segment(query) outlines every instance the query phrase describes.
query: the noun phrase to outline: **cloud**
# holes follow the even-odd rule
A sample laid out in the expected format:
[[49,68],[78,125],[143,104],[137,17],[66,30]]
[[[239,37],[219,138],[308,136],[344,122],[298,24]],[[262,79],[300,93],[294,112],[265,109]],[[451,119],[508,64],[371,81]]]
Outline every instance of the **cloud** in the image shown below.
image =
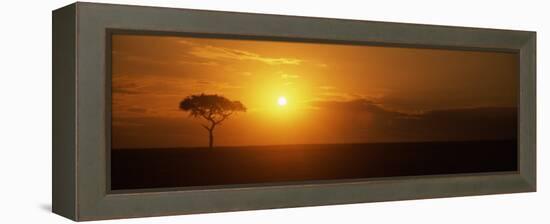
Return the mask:
[[203,85],[207,85],[211,84],[211,82],[202,80],[197,80],[196,83],[199,84]]
[[300,77],[299,75],[293,75],[284,73],[280,73],[282,74],[280,75],[282,79],[296,79]]
[[243,88],[242,86],[233,84],[226,82],[216,82],[201,80],[197,80],[196,79],[195,84],[193,89],[197,90],[201,90],[205,92],[224,92],[224,90],[233,89],[239,89]]
[[121,82],[117,80],[114,80],[112,83],[112,93],[115,94],[139,94],[142,92],[138,90],[140,86],[135,82],[129,81],[130,80],[125,80],[125,82]]
[[178,39],[178,43],[185,45],[192,46],[198,46],[198,44],[194,42],[187,40],[180,39],[179,41]]
[[178,62],[181,64],[187,64],[194,65],[211,66],[219,66],[220,64],[216,62],[212,61],[195,61],[187,60],[183,60]]
[[333,90],[337,88],[333,86],[332,86],[319,86],[319,89],[326,90]]
[[140,64],[142,63],[149,64],[166,65],[171,63],[171,61],[169,60],[162,60],[158,58],[153,57],[150,55],[144,55],[136,54],[132,52],[122,51],[112,51],[113,58],[115,59],[129,61],[135,64]]
[[320,90],[316,97],[316,100],[321,101],[351,101],[359,99],[363,99],[370,100],[377,99],[379,98],[379,94],[373,93],[371,92],[367,94],[360,94],[353,92],[346,92],[341,90],[334,86],[326,85],[316,86]]
[[147,113],[148,111],[148,109],[139,107],[131,107],[126,110],[130,112],[141,113]]
[[258,54],[246,51],[208,45],[205,46],[197,46],[193,47],[190,53],[195,56],[200,58],[211,59],[229,59],[243,61],[247,60],[250,61],[255,61],[263,63],[270,65],[298,65],[303,61],[295,58],[277,58],[265,57]]
[[340,134],[344,136],[356,136],[359,141],[434,141],[496,139],[515,139],[517,134],[517,108],[511,107],[492,107],[458,108],[426,111],[422,113],[408,113],[391,110],[386,108],[382,105],[365,99],[358,99],[349,101],[320,101],[313,103],[319,114],[337,127],[341,127]]
[[327,68],[329,66],[327,64],[323,63],[317,63],[316,65],[319,67],[323,68]]
[[371,98],[366,96],[352,93],[340,92],[339,91],[325,90],[325,91],[318,94],[316,98],[317,101],[348,101],[358,99],[364,99]]
[[363,99],[354,99],[356,100],[342,101],[319,101],[312,103],[315,107],[333,112],[344,113],[367,113],[370,115],[375,115],[379,118],[387,118],[391,119],[411,116],[411,115],[404,113],[389,110],[382,107],[381,105],[369,100]]

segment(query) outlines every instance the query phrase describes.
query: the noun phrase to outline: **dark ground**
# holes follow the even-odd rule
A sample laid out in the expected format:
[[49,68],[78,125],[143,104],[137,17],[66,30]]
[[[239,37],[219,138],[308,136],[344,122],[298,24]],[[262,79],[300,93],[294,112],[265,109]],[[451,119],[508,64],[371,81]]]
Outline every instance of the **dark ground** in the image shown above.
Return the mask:
[[203,148],[145,149],[113,149],[111,156],[111,185],[113,190],[126,189],[242,184],[341,179],[422,175],[509,171],[516,171],[517,163],[516,140],[498,141],[438,142],[410,143],[333,144],[321,145],[301,145],[222,147],[213,149]]

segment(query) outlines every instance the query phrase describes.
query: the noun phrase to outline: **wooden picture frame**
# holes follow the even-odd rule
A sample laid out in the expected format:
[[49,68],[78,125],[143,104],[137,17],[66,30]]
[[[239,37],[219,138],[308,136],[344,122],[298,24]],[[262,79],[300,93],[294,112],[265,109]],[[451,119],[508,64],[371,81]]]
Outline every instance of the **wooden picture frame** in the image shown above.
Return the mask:
[[[525,192],[536,192],[536,32],[410,24],[254,14],[87,3],[78,2],[54,11],[53,18],[53,212],[76,221],[245,210],[371,202]],[[516,52],[519,56],[519,74],[518,171],[449,175],[415,176],[263,185],[259,184],[209,188],[183,188],[151,190],[112,191],[109,186],[110,96],[110,72],[109,35],[113,32],[152,32],[161,35],[219,35],[244,39],[261,39],[323,43],[363,44],[386,46],[407,46],[452,49],[488,50],[500,52]]]

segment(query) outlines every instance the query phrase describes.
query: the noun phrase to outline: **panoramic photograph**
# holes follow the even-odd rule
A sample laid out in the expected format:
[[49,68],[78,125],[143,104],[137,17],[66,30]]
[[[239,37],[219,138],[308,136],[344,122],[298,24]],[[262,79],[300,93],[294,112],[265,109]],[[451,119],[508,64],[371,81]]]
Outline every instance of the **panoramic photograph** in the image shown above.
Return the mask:
[[279,184],[371,178],[390,178],[425,175],[452,175],[476,173],[517,171],[519,63],[517,53],[465,50],[363,45],[158,35],[112,34],[111,39],[111,112],[110,185],[112,190],[264,184]]

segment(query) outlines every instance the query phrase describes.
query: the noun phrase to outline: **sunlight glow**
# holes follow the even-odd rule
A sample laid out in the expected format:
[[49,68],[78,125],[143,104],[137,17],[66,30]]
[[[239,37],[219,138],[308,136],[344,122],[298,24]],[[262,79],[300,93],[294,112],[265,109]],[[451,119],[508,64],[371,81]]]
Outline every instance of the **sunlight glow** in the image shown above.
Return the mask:
[[277,102],[279,106],[285,106],[287,103],[287,101],[285,97],[284,96],[280,96],[282,97],[279,97]]

